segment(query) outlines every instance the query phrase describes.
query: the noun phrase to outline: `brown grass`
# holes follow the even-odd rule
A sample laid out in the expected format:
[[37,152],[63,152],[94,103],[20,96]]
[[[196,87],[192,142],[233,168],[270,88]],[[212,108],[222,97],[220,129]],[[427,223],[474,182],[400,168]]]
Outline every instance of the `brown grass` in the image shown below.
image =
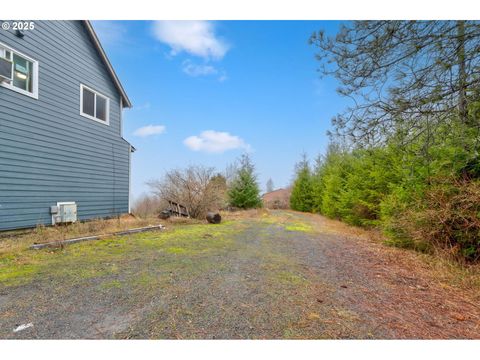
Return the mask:
[[[447,287],[454,288],[469,293],[480,301],[480,264],[474,264],[460,263],[454,258],[445,253],[438,251],[431,253],[421,253],[412,249],[403,249],[387,245],[387,238],[377,229],[366,229],[346,224],[340,221],[321,217],[321,219],[315,221],[316,227],[324,232],[330,232],[349,236],[358,240],[367,245],[375,252],[386,254],[391,261],[385,266],[389,267],[393,264],[413,274],[417,273],[422,273],[427,276],[433,281],[440,283],[442,287]],[[304,214],[314,219],[319,215],[308,214]]]
[[94,235],[110,234],[119,231],[135,228],[153,225],[164,225],[168,227],[173,227],[177,225],[194,224],[202,223],[196,220],[185,218],[171,218],[167,220],[161,220],[155,217],[142,218],[131,215],[124,215],[120,217],[112,219],[100,219],[59,226],[48,226],[40,225],[35,228],[31,229],[1,233],[0,242],[0,254],[10,253],[23,250],[36,243],[42,243],[58,241],[79,237]]
[[[461,264],[439,253],[421,253],[413,250],[389,246],[383,234],[377,230],[370,230],[353,226],[318,215],[291,211],[275,211],[251,210],[227,215],[237,220],[257,217],[269,222],[285,226],[292,223],[298,227],[303,223],[310,224],[313,231],[319,234],[328,234],[345,239],[341,248],[344,252],[335,255],[335,246],[330,247],[333,256],[344,262],[346,267],[352,266],[366,272],[365,277],[373,281],[383,282],[390,289],[389,295],[377,301],[373,295],[361,305],[367,310],[380,318],[397,319],[390,325],[397,328],[399,337],[409,337],[424,331],[427,335],[430,325],[426,322],[409,321],[413,318],[422,318],[421,311],[429,311],[430,315],[448,311],[447,318],[451,317],[451,324],[438,330],[439,337],[448,338],[456,328],[455,323],[459,321],[477,321],[478,308],[480,301],[480,265]],[[438,310],[438,304],[442,304],[446,307]]]
[[233,211],[221,211],[222,221],[232,221],[246,219],[252,219],[259,218],[263,216],[267,216],[270,214],[269,210],[268,210],[264,208],[263,208],[258,209],[241,210]]
[[[344,236],[352,241],[353,251],[357,242],[361,242],[361,246],[370,250],[375,257],[385,256],[390,260],[385,265],[385,272],[397,270],[401,272],[406,272],[412,274],[422,274],[442,287],[460,291],[480,301],[480,264],[475,264],[460,263],[446,254],[438,251],[433,253],[421,253],[412,249],[403,249],[387,245],[387,238],[377,229],[367,229],[349,225],[343,222],[314,214],[291,211],[271,212],[278,218],[277,223],[297,222],[299,218],[303,218],[311,224],[314,231]],[[253,212],[249,214],[236,214],[237,218],[244,216],[254,216]]]

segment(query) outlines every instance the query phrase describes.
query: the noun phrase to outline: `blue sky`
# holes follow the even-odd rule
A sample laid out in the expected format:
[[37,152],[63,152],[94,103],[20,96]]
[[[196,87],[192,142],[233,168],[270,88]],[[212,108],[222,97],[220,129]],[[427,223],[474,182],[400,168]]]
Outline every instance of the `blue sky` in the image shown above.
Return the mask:
[[263,190],[268,179],[272,178],[276,188],[287,186],[292,178],[294,165],[304,151],[312,157],[325,151],[328,140],[326,132],[330,127],[330,119],[345,107],[345,100],[335,93],[337,82],[332,78],[319,79],[316,69],[315,49],[307,43],[311,33],[322,28],[334,34],[340,23],[329,21],[208,21],[188,22],[127,21],[94,21],[94,26],[110,59],[135,107],[124,112],[124,137],[137,148],[132,160],[132,192],[135,197],[148,191],[147,180],[161,178],[166,170],[191,164],[201,164],[214,167],[220,171],[246,151],[251,154]]

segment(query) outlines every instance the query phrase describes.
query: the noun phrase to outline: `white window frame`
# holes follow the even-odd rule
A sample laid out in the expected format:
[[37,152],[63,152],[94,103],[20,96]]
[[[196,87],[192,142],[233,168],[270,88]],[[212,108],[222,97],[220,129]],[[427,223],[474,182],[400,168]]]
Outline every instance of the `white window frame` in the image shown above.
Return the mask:
[[11,90],[19,93],[33,98],[38,100],[39,94],[38,87],[39,63],[38,61],[16,50],[5,44],[0,42],[0,56],[3,57],[5,56],[5,50],[11,52],[13,57],[13,53],[31,62],[33,66],[32,83],[32,92],[27,91],[14,86],[12,80],[10,83],[6,82],[1,82],[0,86],[7,88]]
[[[105,125],[109,125],[110,111],[110,98],[99,92],[81,83],[80,86],[80,115],[87,118],[95,121]],[[94,115],[96,112],[96,97],[97,95],[102,97],[106,99],[106,119],[104,120],[99,119],[94,116],[92,116],[83,112],[83,90],[86,89],[91,92],[95,94],[94,109]]]

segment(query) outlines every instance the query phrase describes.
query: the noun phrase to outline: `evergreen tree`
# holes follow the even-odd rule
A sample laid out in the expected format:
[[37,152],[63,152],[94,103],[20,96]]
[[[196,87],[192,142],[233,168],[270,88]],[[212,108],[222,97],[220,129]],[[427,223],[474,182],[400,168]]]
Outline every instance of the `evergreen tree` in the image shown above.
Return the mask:
[[333,37],[321,31],[311,36],[311,41],[317,48],[321,75],[333,75],[340,82],[339,93],[352,99],[352,105],[333,119],[334,134],[332,140],[343,145],[331,144],[325,156],[318,159],[312,175],[304,161],[297,169],[291,204],[294,209],[309,211],[309,199],[313,197],[313,211],[357,225],[366,226],[379,226],[389,238],[389,243],[424,250],[439,248],[468,261],[480,261],[480,140],[480,98],[478,69],[480,65],[480,21],[350,21]]
[[319,203],[320,212],[325,215],[332,218],[341,218],[340,198],[345,189],[345,176],[347,172],[346,169],[349,166],[348,161],[338,146],[334,145],[328,151],[321,173],[321,178],[323,191]]
[[394,133],[399,124],[405,125],[410,129],[414,129],[405,140],[412,142],[427,127],[431,128],[456,118],[462,123],[469,123],[468,110],[472,103],[471,91],[479,86],[478,68],[480,64],[480,56],[478,50],[480,43],[480,21],[395,21],[382,20],[378,21],[356,21],[345,23],[335,35],[328,35],[323,31],[315,32],[309,41],[317,47],[317,58],[320,63],[319,71],[324,76],[334,76],[340,83],[338,90],[340,95],[353,99],[352,105],[332,119],[337,135],[349,137],[355,143],[368,144],[384,143]]
[[230,204],[235,207],[243,209],[256,208],[261,207],[262,203],[260,196],[260,192],[254,166],[250,158],[247,154],[243,154],[239,161],[239,165],[234,174],[234,177],[231,183],[228,193]]
[[294,210],[306,212],[312,211],[314,202],[313,199],[313,191],[312,176],[309,165],[308,161],[305,154],[303,154],[303,158],[296,166],[296,177],[294,182],[290,199],[290,207]]

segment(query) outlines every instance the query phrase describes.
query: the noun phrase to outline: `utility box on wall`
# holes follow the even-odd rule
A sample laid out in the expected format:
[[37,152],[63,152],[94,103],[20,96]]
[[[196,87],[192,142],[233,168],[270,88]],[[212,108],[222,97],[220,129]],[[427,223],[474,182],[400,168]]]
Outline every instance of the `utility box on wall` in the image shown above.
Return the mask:
[[75,202],[58,202],[56,206],[51,206],[50,211],[52,215],[52,223],[53,225],[61,223],[73,223],[77,221],[77,206]]

